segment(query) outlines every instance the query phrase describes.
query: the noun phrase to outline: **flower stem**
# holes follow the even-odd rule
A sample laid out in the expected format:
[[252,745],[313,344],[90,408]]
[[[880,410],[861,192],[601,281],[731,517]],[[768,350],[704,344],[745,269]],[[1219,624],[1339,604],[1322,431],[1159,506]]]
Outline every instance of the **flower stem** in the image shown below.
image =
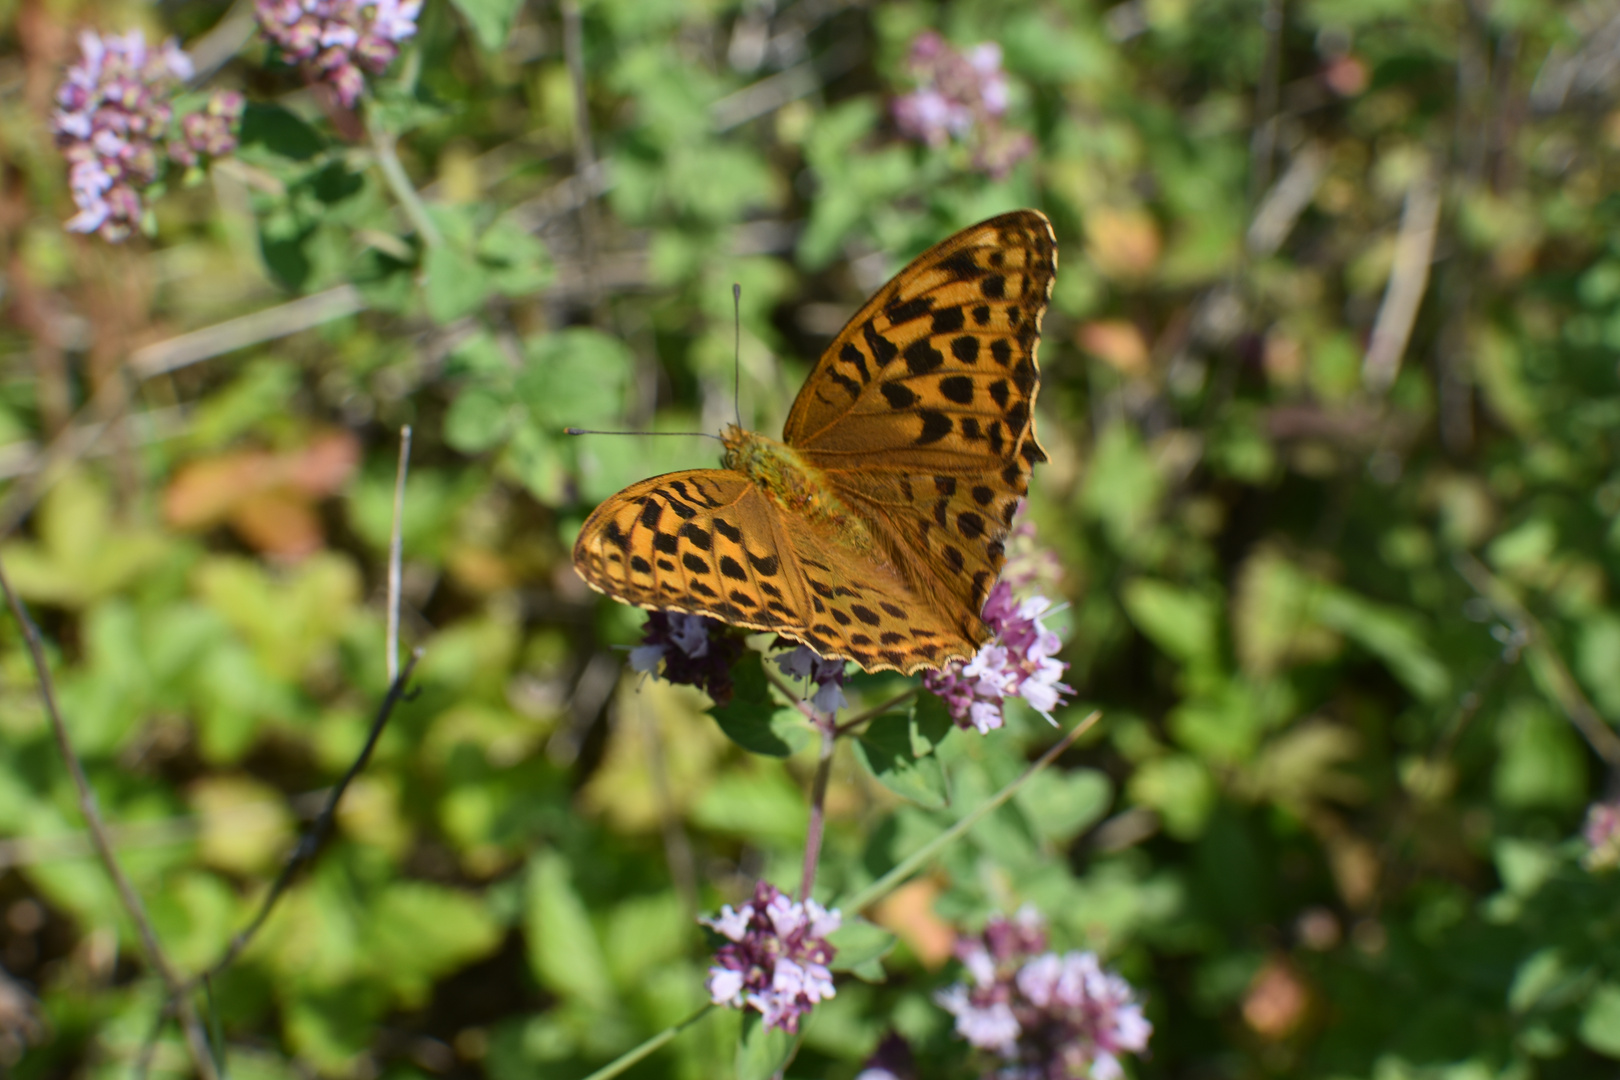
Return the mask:
[[811,898],[825,827],[825,801],[837,733],[830,716],[817,720],[822,736],[820,754],[811,792],[810,815],[799,898],[802,903]]
[[620,1075],[665,1045],[714,1009],[712,1004],[706,1004],[691,1016],[665,1029],[597,1071],[590,1074],[584,1080],[609,1080]]
[[845,912],[852,913],[861,911],[891,891],[940,851],[973,827],[981,819],[1005,803],[1023,786],[1052,762],[1100,719],[1101,711],[1094,711],[1032,764],[1022,775],[961,819],[957,823],[902,861],[881,878],[836,905]]
[[418,193],[410,181],[398,157],[394,135],[385,129],[376,119],[374,110],[367,109],[365,118],[367,131],[379,167],[389,188],[424,244],[431,249],[444,245],[443,237],[429,215]]
[[914,686],[875,707],[866,710],[836,727],[835,734],[841,736],[906,702],[918,694],[920,687]]

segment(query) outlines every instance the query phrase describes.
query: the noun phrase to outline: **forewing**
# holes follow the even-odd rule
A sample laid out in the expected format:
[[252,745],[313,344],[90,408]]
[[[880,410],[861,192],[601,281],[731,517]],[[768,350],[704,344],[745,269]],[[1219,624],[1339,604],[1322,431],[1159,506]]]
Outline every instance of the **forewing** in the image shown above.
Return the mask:
[[778,510],[744,475],[726,470],[689,470],[653,477],[626,489],[602,503],[583,525],[572,554],[575,569],[591,588],[631,605],[711,616],[739,627],[802,635],[807,624],[804,612],[810,607],[803,579],[791,564],[795,556],[787,546]]
[[1004,562],[1004,545],[1018,501],[1027,493],[1031,467],[1046,458],[1034,431],[1034,407],[1039,385],[1037,344],[1056,269],[1056,245],[1046,217],[1026,209],[991,219],[958,233],[920,256],[873,297],[830,346],[791,411],[784,439],[820,469],[850,507],[873,524],[920,590],[935,596],[939,605],[977,615]]
[[886,468],[926,475],[997,473],[1016,462],[1026,477],[1030,464],[1046,459],[1033,433],[1033,411],[1039,376],[1036,348],[1056,269],[1056,245],[1049,221],[1036,210],[1021,210],[996,217],[959,232],[919,256],[867,302],[827,349],[796,400],[785,425],[783,440],[824,470]]

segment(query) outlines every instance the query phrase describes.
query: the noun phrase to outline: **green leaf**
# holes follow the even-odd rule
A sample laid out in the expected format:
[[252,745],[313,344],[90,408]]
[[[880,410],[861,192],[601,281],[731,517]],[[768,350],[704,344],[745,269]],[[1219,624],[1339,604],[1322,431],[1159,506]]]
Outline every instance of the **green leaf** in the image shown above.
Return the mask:
[[493,289],[489,275],[477,260],[448,242],[428,249],[425,260],[426,280],[425,285],[428,314],[438,323],[445,324],[477,311],[484,305]]
[[1396,678],[1421,701],[1437,702],[1449,692],[1451,674],[1429,645],[1430,634],[1416,615],[1375,603],[1342,588],[1326,586],[1318,596],[1318,616],[1323,624],[1343,634],[1378,657]]
[[872,776],[894,793],[928,809],[943,809],[949,802],[949,793],[944,772],[938,760],[932,753],[932,745],[922,754],[918,754],[913,737],[914,723],[906,714],[894,713],[875,718],[855,742],[856,756]]
[[552,280],[554,273],[549,253],[544,245],[514,220],[501,219],[478,239],[477,255],[484,266],[495,289],[508,296],[522,296],[539,291]]
[[409,1009],[425,1005],[435,980],[489,953],[501,940],[501,931],[479,899],[453,889],[424,882],[401,881],[389,885],[372,907],[364,924],[378,974]]
[[1620,985],[1607,981],[1593,992],[1582,1017],[1579,1030],[1580,1039],[1591,1049],[1612,1058],[1620,1058]]
[[756,1013],[750,1011],[744,1014],[743,1033],[738,1045],[736,1057],[736,1080],[770,1080],[783,1070],[797,1042],[796,1037],[778,1028],[766,1028]]
[[[885,978],[880,961],[891,952],[897,941],[896,935],[858,916],[845,916],[843,923],[827,940],[837,952],[829,965],[830,970],[852,972],[865,981],[880,982]],[[877,978],[868,977],[875,970]]]
[[1132,621],[1158,646],[1169,655],[1184,662],[1195,662],[1213,657],[1219,649],[1219,605],[1210,598],[1154,579],[1136,578],[1125,585],[1120,596]]
[[1493,793],[1502,804],[1516,808],[1573,808],[1587,801],[1587,755],[1568,723],[1540,702],[1523,697],[1512,700],[1503,711],[1496,728],[1500,748],[1493,777]]
[[1547,845],[1533,841],[1506,837],[1496,840],[1493,853],[1498,874],[1507,892],[1515,897],[1526,898],[1537,892],[1557,871],[1561,861],[1556,851]]
[[795,708],[778,704],[772,696],[759,653],[750,653],[733,667],[733,698],[725,705],[711,708],[711,714],[727,737],[750,753],[773,757],[787,757],[809,744],[814,735],[805,717]]
[[522,5],[522,0],[453,0],[454,5],[471,26],[479,43],[486,51],[495,52],[504,45],[516,15]]
[[1216,792],[1213,780],[1201,763],[1188,755],[1169,755],[1143,764],[1132,777],[1128,791],[1134,801],[1159,812],[1169,833],[1180,840],[1192,839],[1200,834],[1215,804]]
[[936,695],[924,691],[919,693],[913,698],[910,711],[912,750],[915,755],[920,756],[931,752],[946,740],[956,728],[944,701]]
[[509,397],[496,390],[482,387],[470,387],[458,395],[447,412],[443,427],[445,440],[454,449],[465,454],[478,454],[498,445],[509,436],[513,421],[513,406]]
[[276,156],[296,161],[309,160],[326,148],[326,141],[316,130],[290,111],[278,105],[249,101],[244,108],[239,135],[239,153],[250,159],[255,156],[252,152],[256,147]]
[[1068,843],[1105,814],[1112,800],[1112,785],[1105,773],[1091,769],[1080,769],[1065,774],[1049,769],[1033,777],[1015,796],[1015,800],[1038,835],[1051,842],[1059,844]]
[[553,435],[566,426],[612,425],[608,422],[621,413],[632,366],[632,355],[618,339],[589,328],[570,328],[529,341],[526,361],[516,383],[516,398],[529,410],[532,420],[543,431]]
[[524,924],[530,967],[542,983],[562,996],[576,999],[601,1010],[613,1002],[608,965],[585,904],[574,888],[568,863],[558,852],[547,850],[534,855],[529,868]]

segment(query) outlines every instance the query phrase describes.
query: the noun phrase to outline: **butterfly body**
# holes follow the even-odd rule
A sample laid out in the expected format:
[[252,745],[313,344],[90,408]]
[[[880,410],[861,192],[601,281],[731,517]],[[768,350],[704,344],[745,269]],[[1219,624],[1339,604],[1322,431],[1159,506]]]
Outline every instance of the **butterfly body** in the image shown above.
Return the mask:
[[863,553],[874,550],[872,539],[865,523],[845,505],[824,473],[784,443],[731,424],[721,436],[726,450],[722,462],[724,467],[744,474],[782,509],[819,528],[830,530],[840,544]]
[[825,658],[844,657],[869,670],[916,671],[971,657],[990,634],[979,613],[1004,560],[1003,544],[1033,465],[1046,459],[1034,433],[1034,401],[1039,379],[1036,346],[1056,267],[1056,244],[1044,215],[1024,209],[960,231],[917,258],[866,303],[825,352],[792,406],[781,441],[734,426],[723,432],[724,468],[669,473],[633,485],[604,502],[586,521],[574,548],[574,567],[592,588],[630,604],[715,617],[742,628],[774,631],[805,643]]

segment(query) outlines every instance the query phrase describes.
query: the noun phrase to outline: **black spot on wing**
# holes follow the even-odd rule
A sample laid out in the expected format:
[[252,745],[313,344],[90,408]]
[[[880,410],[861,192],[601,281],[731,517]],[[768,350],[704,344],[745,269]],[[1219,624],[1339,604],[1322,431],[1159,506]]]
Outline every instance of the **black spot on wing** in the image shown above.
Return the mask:
[[715,518],[713,522],[715,530],[731,542],[740,544],[742,537],[741,531],[724,519]]
[[976,362],[979,353],[980,345],[979,339],[971,334],[958,336],[951,341],[951,353],[960,362],[964,364],[972,364]]
[[945,414],[932,410],[919,410],[918,414],[922,419],[922,429],[915,441],[920,445],[936,442],[942,439],[950,433],[953,427],[952,419]]
[[965,311],[960,307],[953,307],[935,311],[933,315],[931,332],[936,335],[952,333],[963,329],[965,322]]
[[971,250],[961,250],[941,260],[935,265],[956,280],[970,280],[981,276],[987,272],[979,266]]
[[972,402],[974,394],[974,386],[973,381],[970,377],[962,375],[947,376],[939,381],[939,389],[942,395],[954,403],[966,405]]
[[880,391],[892,409],[907,409],[915,405],[918,396],[907,387],[897,382],[887,382],[880,385]]
[[944,355],[938,350],[934,348],[928,338],[921,338],[906,347],[903,354],[908,369],[912,375],[926,374],[940,367],[944,362]]
[[858,370],[863,383],[870,381],[870,375],[864,354],[851,342],[846,342],[840,351],[840,359],[853,366]]
[[869,322],[862,327],[863,336],[867,344],[869,351],[880,368],[893,361],[899,354],[899,347],[877,332],[873,323]]
[[931,298],[925,295],[891,305],[885,309],[885,314],[888,318],[891,326],[897,325],[914,320],[929,312],[932,307],[933,302]]
[[685,538],[695,547],[706,552],[712,549],[712,534],[689,521],[680,528],[679,535]]

